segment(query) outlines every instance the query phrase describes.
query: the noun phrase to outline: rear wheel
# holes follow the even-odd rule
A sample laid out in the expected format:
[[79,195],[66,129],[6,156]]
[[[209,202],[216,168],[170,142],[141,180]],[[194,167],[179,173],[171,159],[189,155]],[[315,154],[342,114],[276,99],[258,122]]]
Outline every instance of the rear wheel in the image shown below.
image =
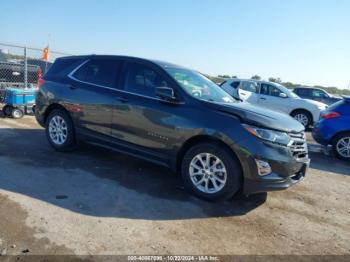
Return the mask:
[[301,123],[305,128],[309,127],[312,123],[312,117],[310,113],[308,111],[304,110],[295,110],[291,115],[294,119]]
[[21,109],[15,108],[13,109],[12,110],[11,115],[14,119],[18,119],[23,118],[24,114],[24,113]]
[[343,133],[335,137],[335,138],[333,141],[333,149],[334,153],[339,159],[346,160],[350,160],[350,132],[346,132],[348,133]]
[[187,151],[182,162],[182,176],[185,186],[190,192],[203,199],[211,201],[218,201],[232,197],[241,187],[242,183],[242,172],[238,160],[234,157],[230,151],[223,147],[214,143],[201,143],[194,146]]
[[51,112],[48,117],[46,121],[46,132],[47,138],[49,142],[53,148],[59,151],[69,151],[75,148],[76,143],[73,124],[70,117],[64,110],[56,109]]

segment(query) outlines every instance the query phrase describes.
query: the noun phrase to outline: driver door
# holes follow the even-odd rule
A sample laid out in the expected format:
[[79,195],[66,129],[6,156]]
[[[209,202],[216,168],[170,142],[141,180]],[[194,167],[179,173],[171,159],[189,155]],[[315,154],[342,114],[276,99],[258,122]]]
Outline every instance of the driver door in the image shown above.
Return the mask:
[[258,105],[267,108],[289,114],[289,100],[290,98],[277,87],[273,85],[265,83],[261,83],[260,86],[260,96],[258,101]]
[[112,132],[113,137],[128,144],[132,144],[144,153],[154,154],[150,152],[165,153],[170,150],[177,138],[176,123],[182,120],[179,113],[183,108],[182,104],[176,105],[164,102],[155,95],[155,87],[171,87],[168,80],[168,76],[164,75],[156,66],[140,62],[130,62],[125,63],[122,73],[122,95],[121,99],[123,104],[119,105],[117,102],[113,111]]

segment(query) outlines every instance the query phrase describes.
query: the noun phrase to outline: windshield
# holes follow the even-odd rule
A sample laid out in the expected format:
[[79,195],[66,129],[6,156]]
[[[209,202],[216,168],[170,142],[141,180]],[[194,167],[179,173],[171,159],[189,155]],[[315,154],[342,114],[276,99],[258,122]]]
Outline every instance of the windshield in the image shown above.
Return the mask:
[[215,102],[231,103],[236,101],[227,93],[217,85],[204,76],[197,72],[191,70],[179,68],[164,68],[181,86],[187,93],[196,98],[203,100]]
[[279,84],[275,83],[274,85],[276,85],[281,91],[287,95],[289,96],[287,97],[296,98],[300,98],[299,96],[292,91],[283,86]]

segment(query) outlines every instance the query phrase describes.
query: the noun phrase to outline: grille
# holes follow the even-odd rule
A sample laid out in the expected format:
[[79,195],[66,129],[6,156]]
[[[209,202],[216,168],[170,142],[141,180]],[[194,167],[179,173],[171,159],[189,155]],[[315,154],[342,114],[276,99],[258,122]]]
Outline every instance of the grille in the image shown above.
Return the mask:
[[292,141],[291,142],[289,146],[292,154],[293,156],[296,160],[300,160],[304,159],[308,157],[308,151],[307,144],[304,131],[300,133],[290,133],[289,135]]

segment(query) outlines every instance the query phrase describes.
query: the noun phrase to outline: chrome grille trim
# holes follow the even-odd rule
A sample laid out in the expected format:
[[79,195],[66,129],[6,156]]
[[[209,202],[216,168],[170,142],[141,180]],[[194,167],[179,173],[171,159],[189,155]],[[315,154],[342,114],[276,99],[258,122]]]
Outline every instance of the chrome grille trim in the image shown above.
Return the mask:
[[305,132],[301,132],[299,133],[289,133],[290,139],[291,137],[291,143],[287,146],[289,147],[294,158],[298,161],[308,158],[308,151],[306,139]]

